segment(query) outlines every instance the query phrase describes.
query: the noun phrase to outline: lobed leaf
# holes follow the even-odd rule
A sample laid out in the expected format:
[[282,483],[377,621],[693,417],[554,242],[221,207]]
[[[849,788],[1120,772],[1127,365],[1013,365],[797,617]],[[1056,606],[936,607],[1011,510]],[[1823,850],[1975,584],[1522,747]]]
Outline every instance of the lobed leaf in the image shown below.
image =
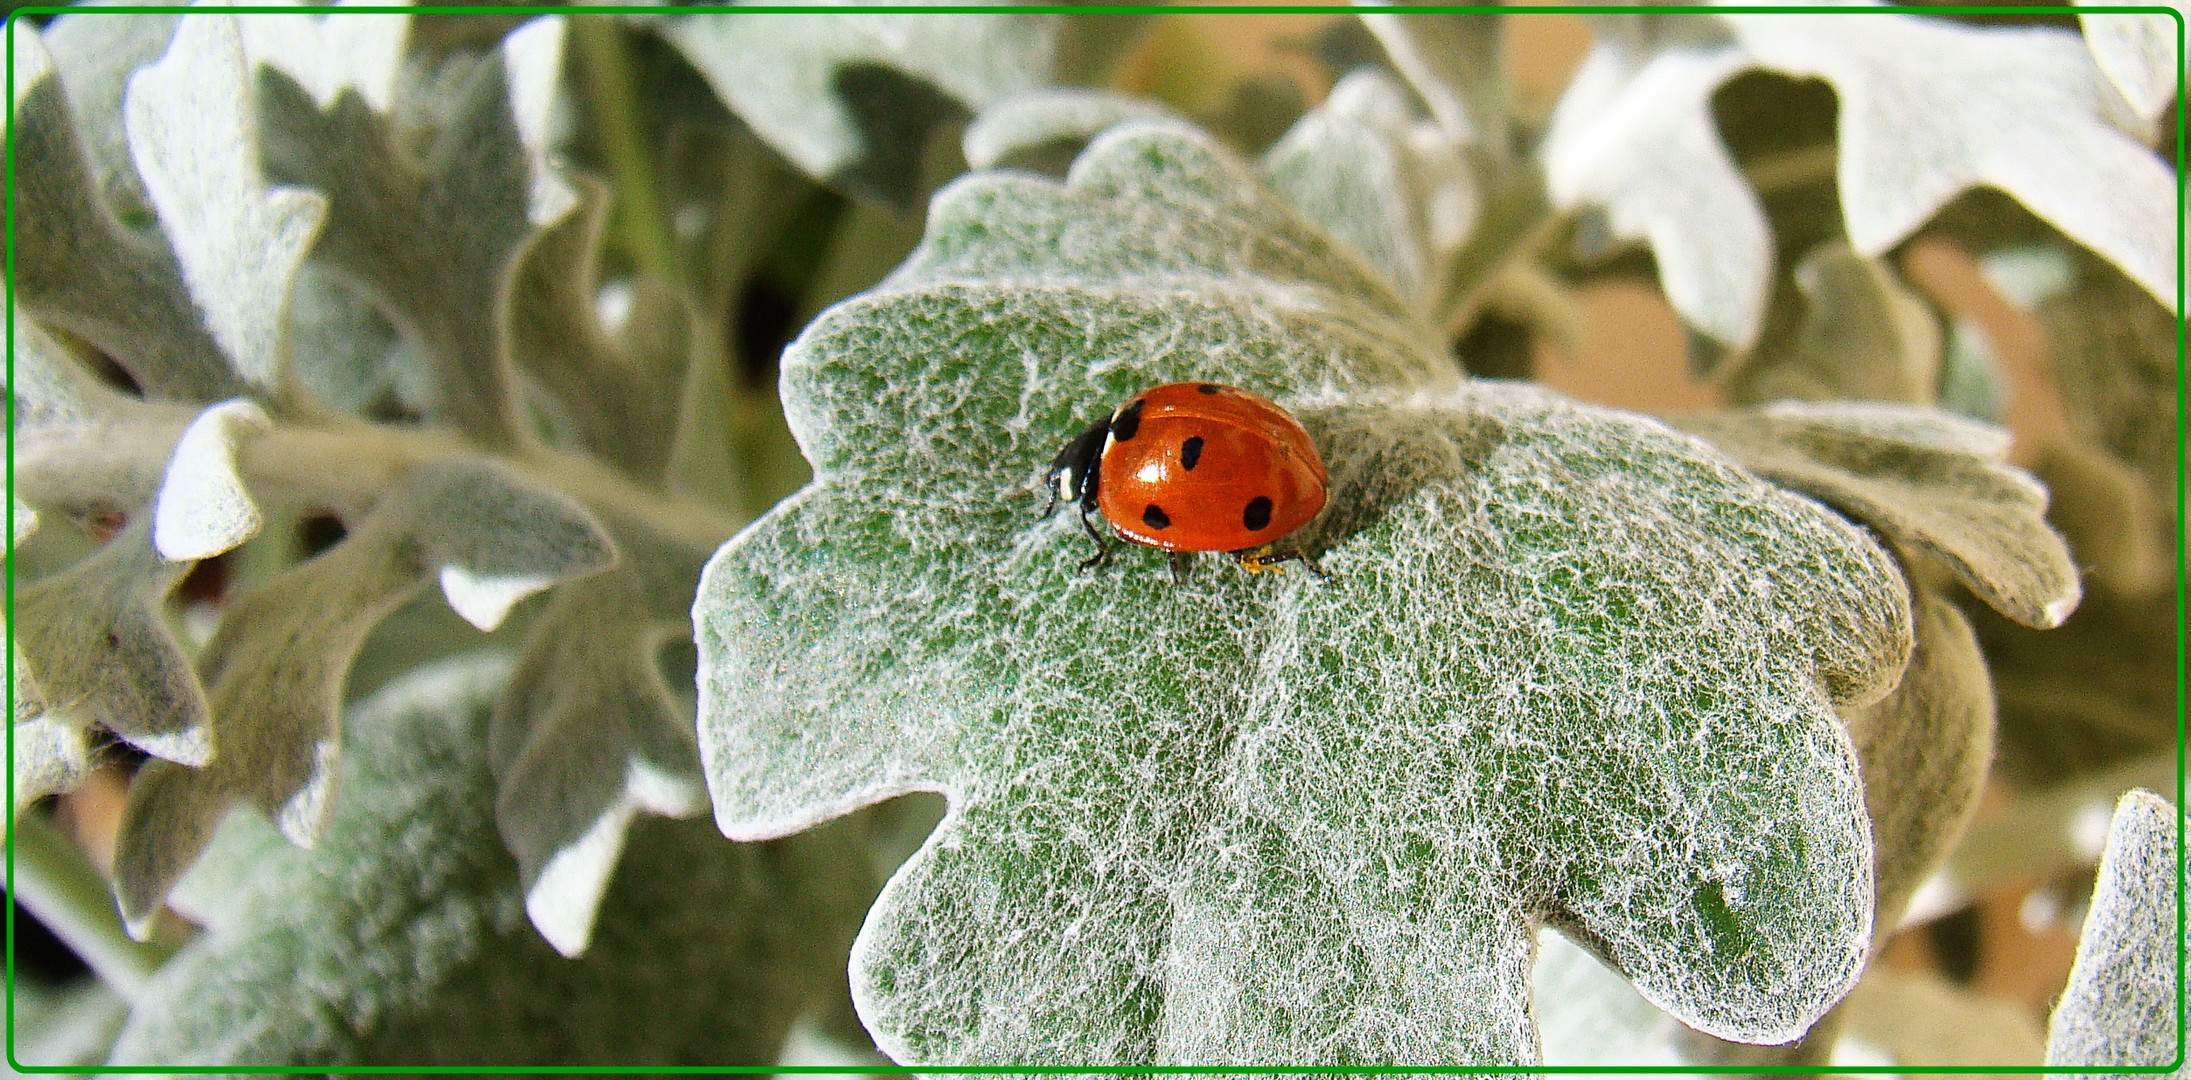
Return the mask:
[[162,61],[132,75],[123,102],[124,125],[132,155],[191,294],[216,342],[240,375],[263,392],[278,386],[286,360],[283,342],[289,290],[327,212],[327,200],[309,192],[267,188],[259,165],[256,107],[239,21],[231,14],[184,16]]
[[8,24],[19,66],[13,88],[16,237],[15,298],[29,316],[71,333],[101,350],[151,398],[209,401],[236,396],[246,388],[194,306],[175,253],[163,237],[129,230],[116,221],[99,195],[64,89],[31,23],[12,19]]
[[589,509],[562,493],[526,480],[510,470],[481,461],[421,471],[408,493],[424,510],[410,526],[421,557],[439,570],[441,586],[453,609],[482,630],[493,630],[517,601],[558,582],[595,573],[617,562],[615,543]]
[[1913,590],[1915,645],[1909,665],[1893,693],[1875,703],[1843,710],[1861,763],[1874,850],[1875,921],[1881,926],[1895,926],[1918,889],[1950,856],[1968,824],[1984,786],[1993,750],[1994,702],[1983,656],[1971,628],[1956,606],[1933,589],[1922,584]]
[[272,421],[258,405],[246,399],[236,399],[208,407],[181,433],[153,508],[152,541],[163,558],[172,561],[190,561],[213,557],[241,545],[257,533],[263,519],[237,468],[238,445],[271,429]]
[[148,753],[169,760],[202,765],[211,755],[206,697],[190,661],[168,627],[162,609],[165,597],[180,581],[189,565],[166,562],[152,548],[148,515],[140,515],[99,549],[73,566],[16,591],[13,644],[20,654],[46,716],[80,731],[99,724]]
[[[155,62],[169,49],[179,15],[125,13],[97,10],[106,4],[85,4],[75,13],[58,15],[41,30],[41,38],[71,102],[78,136],[98,192],[118,219],[137,228],[153,222],[152,202],[131,158],[124,129],[122,101],[132,73]],[[18,80],[23,79],[23,56],[18,54]]]
[[1402,86],[1374,69],[1361,69],[1341,80],[1323,104],[1302,118],[1263,158],[1264,174],[1269,185],[1385,277],[1387,284],[1426,316],[1441,298],[1445,265],[1473,227],[1479,198],[1475,181],[1456,144],[1437,128],[1418,120]]
[[[2179,54],[2178,31],[2182,19],[2156,13],[2139,14],[2080,12],[2077,18],[2094,62],[2121,94],[2136,116],[2149,124],[2156,122],[2177,92],[2186,59]],[[2095,0],[2078,0],[2079,6],[2091,6]]]
[[[410,35],[412,19],[409,13],[342,13],[342,18],[282,10],[282,1],[265,4],[238,21],[244,49],[254,66],[265,65],[280,71],[307,91],[322,109],[329,107],[344,89],[354,90],[373,111],[385,113],[391,109],[406,42]],[[352,6],[358,0],[339,0],[338,6]]]
[[[2152,152],[2122,130],[2115,100],[2074,35],[2047,27],[1973,27],[1903,15],[1777,17],[1753,14],[1728,16],[1757,61],[1783,72],[1825,78],[1839,94],[1842,120],[1838,179],[1849,236],[1859,252],[1877,256],[1905,238],[1956,194],[1981,184],[2000,188],[2063,233],[2114,263],[2167,306],[2176,303],[2177,261],[2164,226],[2179,209],[2170,170]],[[1891,33],[1865,26],[1882,19]]]
[[1590,53],[1561,98],[1546,134],[1543,151],[1549,195],[1559,208],[1602,207],[1606,225],[1615,238],[1644,241],[1652,248],[1667,301],[1697,330],[1735,351],[1749,348],[1762,326],[1774,257],[1773,239],[1761,204],[1718,137],[1708,108],[1712,92],[1744,67],[1740,53],[1724,47],[1690,46],[1651,52],[1641,44],[1609,36]]
[[[1846,521],[1734,469],[1708,447],[1647,422],[1510,385],[1456,384],[1433,331],[1199,135],[1169,124],[1127,124],[1096,139],[1062,186],[1008,173],[963,179],[938,197],[922,249],[878,291],[832,309],[786,354],[786,409],[818,480],[717,553],[697,598],[703,757],[720,825],[733,837],[774,837],[911,789],[944,792],[951,812],[880,898],[854,954],[854,999],[882,1049],[907,1064],[1534,1062],[1527,982],[1537,929],[1549,921],[1582,936],[1683,1022],[1737,1038],[1780,1042],[1797,1036],[1853,983],[1870,939],[1870,859],[1855,758],[1832,709],[1886,694],[1909,653],[1907,599],[1888,557]],[[1331,508],[1298,539],[1332,571],[1329,582],[1274,582],[1226,572],[1174,586],[1139,552],[1100,578],[1081,574],[1076,522],[1031,522],[1041,465],[1089,418],[1155,382],[1220,378],[1288,403],[1317,440],[1334,477]]]
[[231,806],[244,801],[265,812],[294,844],[310,845],[324,827],[333,804],[343,680],[368,632],[433,578],[455,566],[476,579],[515,567],[503,581],[596,570],[610,550],[588,516],[560,496],[534,488],[496,467],[459,458],[418,466],[400,479],[336,546],[234,595],[200,658],[211,686],[212,738],[218,752],[201,770],[155,762],[139,772],[132,785],[117,844],[115,883],[125,920],[140,934],[160,902],[202,850]]
[[2183,819],[2177,808],[2150,792],[2137,790],[2125,794],[2115,809],[2094,893],[2067,986],[2049,1021],[2046,1064],[2078,1068],[2174,1066],[2183,1072],[2185,1027],[2178,987],[2184,968],[2181,933],[2183,876],[2179,848]]
[[1359,13],[1361,21],[1381,45],[1394,66],[1422,98],[1434,119],[1454,145],[1472,148],[1501,165],[1509,156],[1510,131],[1502,15],[1488,12],[1411,12],[1399,4]]
[[1931,405],[1942,391],[1943,333],[1933,309],[1883,264],[1855,253],[1844,240],[1833,240],[1812,249],[1797,264],[1791,276],[1804,301],[1800,321],[1767,336],[1727,386],[1730,400],[1740,404],[1763,404],[1783,399],[1876,401]]
[[1602,21],[1602,38],[1562,97],[1546,140],[1546,169],[1559,205],[1604,207],[1615,235],[1651,243],[1668,299],[1692,326],[1731,348],[1747,347],[1760,325],[1773,257],[1759,202],[1717,139],[1710,108],[1712,92],[1740,71],[1758,68],[1828,81],[1839,98],[1837,185],[1847,233],[1857,253],[1876,257],[1903,240],[1958,195],[1980,185],[2000,188],[2053,227],[2114,263],[2164,304],[2174,304],[2177,270],[2167,227],[2178,209],[2168,168],[2123,128],[2134,124],[2076,36],[2048,27],[1980,27],[1893,13],[1851,11],[1827,14],[1635,14]]
[[608,190],[592,184],[583,186],[579,209],[543,229],[521,254],[509,298],[508,347],[546,400],[535,400],[536,410],[553,418],[565,442],[638,478],[660,477],[669,464],[679,400],[671,375],[687,367],[693,333],[683,302],[672,296],[633,301],[635,307],[662,307],[658,317],[645,309],[628,316],[625,326],[639,332],[663,328],[657,338],[611,334],[595,315],[600,249],[609,211]]
[[1062,26],[1058,15],[1001,10],[994,14],[727,12],[670,16],[662,31],[702,73],[725,104],[776,149],[810,175],[909,209],[920,195],[918,162],[931,131],[1000,100],[1050,83]]
[[1755,413],[1737,412],[1682,420],[1683,427],[1706,437],[1755,472],[1824,501],[1884,535],[1903,550],[1935,560],[1994,609],[2029,627],[2060,626],[2082,597],[2077,571],[2063,542],[2045,523],[2045,490],[2025,472],[1998,462],[2006,441],[1999,430],[1930,410],[1875,404],[1786,402]]
[[672,693],[660,666],[663,647],[689,633],[689,613],[701,553],[632,522],[619,522],[619,532],[637,557],[607,572],[561,587],[533,625],[490,730],[498,828],[517,862],[528,913],[545,938],[567,956],[587,948],[596,913],[632,822],[638,812],[689,817],[706,808],[690,705]]
[[1163,109],[1142,99],[1080,89],[1045,89],[1002,99],[977,114],[962,136],[962,153],[973,168],[1028,167],[1026,161],[1058,144],[1070,145],[1075,151],[1103,130],[1129,120],[1155,119],[1166,115]]
[[[654,822],[638,828],[601,914],[601,948],[578,962],[559,957],[526,927],[516,872],[490,825],[495,788],[485,754],[487,721],[510,667],[508,659],[474,654],[414,670],[351,711],[343,766],[345,794],[320,845],[308,852],[290,848],[255,814],[230,817],[188,891],[220,898],[212,926],[156,974],[131,1014],[109,1065],[226,1068],[381,1066],[666,1066],[770,1063],[794,1017],[821,1000],[875,881],[848,829],[767,845],[727,844],[704,825]],[[544,1002],[554,1007],[554,1024],[541,1023]]]
[[529,433],[518,415],[508,356],[498,332],[502,294],[518,253],[533,234],[531,157],[513,116],[507,68],[501,54],[490,54],[454,79],[453,100],[422,159],[397,145],[391,118],[375,112],[354,92],[341,92],[323,112],[308,92],[279,71],[261,68],[258,85],[267,175],[279,182],[311,188],[328,198],[329,216],[313,256],[361,289],[417,349],[436,385],[427,415],[488,448],[506,448],[528,442]]
[[[40,798],[73,790],[85,781],[93,770],[93,751],[87,731],[76,724],[35,711],[38,707],[23,676],[19,671],[16,682],[18,698],[17,715],[10,728],[12,776],[10,820]],[[23,715],[25,709],[33,710],[30,715]]]

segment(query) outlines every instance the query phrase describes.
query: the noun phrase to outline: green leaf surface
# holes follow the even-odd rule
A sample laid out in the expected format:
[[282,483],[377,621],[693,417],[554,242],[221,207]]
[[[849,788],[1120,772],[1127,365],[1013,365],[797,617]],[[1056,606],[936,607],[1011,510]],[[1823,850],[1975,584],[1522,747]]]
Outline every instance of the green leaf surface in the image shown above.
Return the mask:
[[510,665],[505,658],[476,655],[422,667],[356,708],[346,725],[345,794],[321,843],[310,852],[291,848],[256,814],[233,815],[185,895],[218,897],[210,928],[154,976],[131,1017],[109,1064],[248,1068],[274,1066],[761,1065],[772,1061],[793,1018],[828,994],[875,878],[847,828],[763,846],[726,843],[703,823],[650,822],[635,830],[618,882],[603,905],[598,948],[582,961],[565,960],[526,924],[516,872],[492,827],[493,782],[485,751],[487,723]]
[[[1845,521],[1735,469],[1709,448],[1645,420],[1506,384],[1459,384],[1434,337],[1388,290],[1200,135],[1169,124],[1128,124],[1097,138],[1062,185],[1010,173],[966,178],[939,195],[922,248],[893,279],[811,325],[785,359],[786,410],[819,479],[716,555],[697,599],[703,757],[720,823],[732,837],[778,836],[904,791],[943,791],[951,813],[884,892],[854,953],[853,992],[877,1044],[904,1063],[1474,1063],[1536,1060],[1526,981],[1538,926],[1552,920],[1586,936],[1653,1001],[1695,1027],[1762,1042],[1795,1038],[1853,983],[1870,939],[1870,858],[1855,760],[1833,705],[1873,701],[1892,688],[1910,649],[1906,594],[1886,554]],[[1152,383],[1219,378],[1286,402],[1318,441],[1334,477],[1331,507],[1297,539],[1332,571],[1330,581],[1274,580],[1219,569],[1175,586],[1152,554],[1129,549],[1106,574],[1081,574],[1077,522],[1033,520],[1042,465],[1085,422]]]
[[2126,793],[2116,808],[2069,982],[2049,1021],[2046,1064],[2061,1067],[2149,1066],[2176,1064],[2172,1077],[2191,1071],[2183,1056],[2184,1022],[2178,986],[2184,972],[2181,933],[2182,866],[2178,849],[2184,821],[2178,809],[2150,791]]

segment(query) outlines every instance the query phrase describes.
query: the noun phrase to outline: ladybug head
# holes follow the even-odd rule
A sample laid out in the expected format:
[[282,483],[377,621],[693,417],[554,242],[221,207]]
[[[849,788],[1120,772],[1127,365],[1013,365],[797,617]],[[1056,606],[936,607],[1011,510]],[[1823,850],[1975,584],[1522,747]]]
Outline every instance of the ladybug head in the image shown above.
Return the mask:
[[1047,484],[1056,502],[1067,505],[1080,504],[1083,510],[1093,510],[1096,504],[1100,460],[1112,420],[1107,417],[1094,423],[1067,444],[1053,460],[1047,476]]

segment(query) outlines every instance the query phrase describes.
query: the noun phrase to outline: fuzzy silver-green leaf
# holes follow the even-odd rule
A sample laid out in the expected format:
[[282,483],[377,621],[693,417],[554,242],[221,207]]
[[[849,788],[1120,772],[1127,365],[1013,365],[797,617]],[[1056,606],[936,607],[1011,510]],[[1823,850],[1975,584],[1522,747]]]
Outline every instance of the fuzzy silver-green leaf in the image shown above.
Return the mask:
[[[1125,124],[1096,139],[1062,185],[1013,174],[973,176],[940,195],[922,248],[894,278],[813,324],[785,358],[786,410],[819,478],[716,555],[697,599],[704,759],[719,821],[733,837],[778,836],[906,790],[945,792],[951,813],[885,891],[854,952],[854,995],[880,1046],[904,1063],[1534,1062],[1527,982],[1537,927],[1552,920],[1586,935],[1655,1002],[1691,1024],[1758,1042],[1795,1038],[1854,982],[1870,937],[1870,859],[1854,755],[1833,710],[1890,690],[1910,650],[1907,599],[1889,557],[1850,523],[1737,470],[1709,447],[1646,420],[1507,385],[1458,383],[1432,333],[1390,291],[1201,136],[1172,124]],[[1330,580],[1252,578],[1218,566],[1174,586],[1151,555],[1130,549],[1098,576],[1076,570],[1087,549],[1070,515],[1040,523],[1035,480],[1064,438],[1149,384],[1218,379],[1274,397],[1300,416],[1331,466],[1333,505],[1298,538],[1333,574]]]

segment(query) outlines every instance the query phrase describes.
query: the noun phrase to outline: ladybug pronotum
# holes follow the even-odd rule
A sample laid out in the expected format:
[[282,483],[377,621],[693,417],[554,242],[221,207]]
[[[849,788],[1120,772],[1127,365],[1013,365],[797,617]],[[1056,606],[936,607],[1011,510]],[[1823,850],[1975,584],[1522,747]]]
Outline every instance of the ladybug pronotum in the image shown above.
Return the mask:
[[1244,390],[1213,383],[1178,383],[1159,386],[1135,396],[1071,440],[1055,458],[1048,473],[1052,514],[1059,503],[1078,504],[1083,527],[1099,548],[1083,565],[1085,569],[1106,563],[1112,548],[1088,518],[1097,511],[1122,539],[1168,552],[1174,580],[1184,580],[1194,552],[1225,552],[1250,573],[1274,569],[1285,561],[1298,561],[1320,577],[1324,572],[1299,550],[1278,548],[1278,542],[1316,516],[1326,501],[1328,476],[1317,450],[1303,427],[1278,405]]

